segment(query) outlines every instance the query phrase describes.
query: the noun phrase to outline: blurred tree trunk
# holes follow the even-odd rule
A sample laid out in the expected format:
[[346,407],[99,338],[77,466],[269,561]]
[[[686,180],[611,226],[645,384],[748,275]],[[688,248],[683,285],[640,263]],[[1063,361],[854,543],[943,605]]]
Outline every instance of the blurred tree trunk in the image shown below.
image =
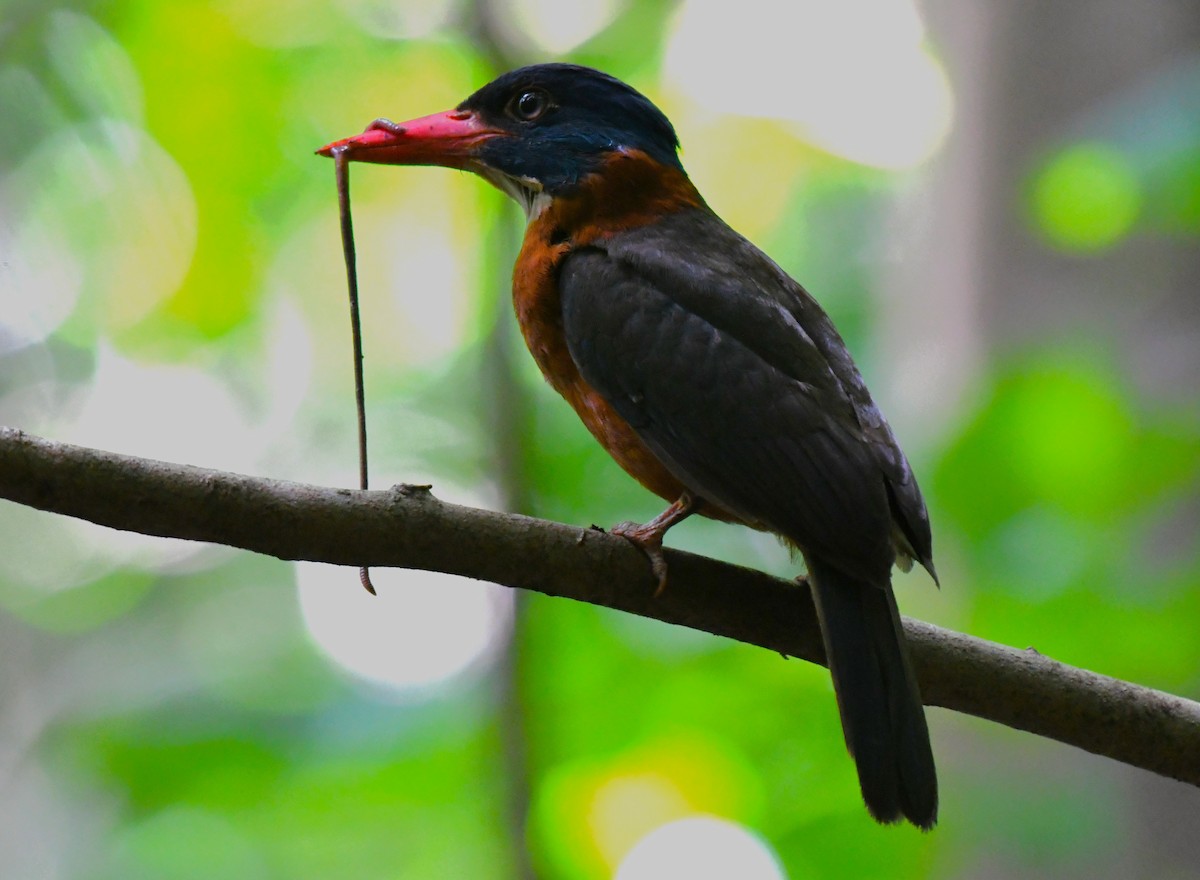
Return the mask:
[[[1150,400],[1195,401],[1200,364],[1200,253],[1195,236],[1171,236],[1139,228],[1107,250],[1080,256],[1052,249],[1033,229],[1025,202],[1030,176],[1055,148],[1083,137],[1102,137],[1139,113],[1139,100],[1172,71],[1200,57],[1200,4],[1192,0],[1094,0],[1070,2],[925,0],[923,10],[956,92],[956,125],[946,155],[932,167],[922,218],[900,234],[910,249],[897,278],[889,283],[887,334],[897,364],[910,366],[908,386],[894,389],[913,403],[908,419],[927,417],[936,423],[973,408],[962,399],[980,362],[1019,348],[1073,338],[1114,357],[1131,390]],[[992,763],[1059,778],[1096,779],[1101,789],[1122,790],[1125,811],[1115,822],[1130,836],[1126,860],[1093,861],[1088,877],[1183,876],[1200,863],[1200,822],[1193,789],[1073,750],[1015,739],[994,755]],[[1018,877],[1028,865],[991,865],[990,877]],[[919,367],[928,346],[945,356],[935,367]]]
[[[926,228],[934,284],[953,282],[940,295],[974,304],[974,330],[992,352],[1069,335],[1112,342],[1136,388],[1155,397],[1193,398],[1200,364],[1200,254],[1194,237],[1160,235],[1140,228],[1104,252],[1075,256],[1050,248],[1032,229],[1023,199],[1031,173],[1054,148],[1081,137],[1105,137],[1172,68],[1200,59],[1200,5],[1190,0],[1154,0],[1133,4],[1110,0],[1045,3],[1028,0],[994,3],[930,0],[925,5],[936,46],[940,47],[956,88],[957,128],[939,179],[932,182],[940,197]],[[917,277],[930,281],[931,267],[926,265]]]

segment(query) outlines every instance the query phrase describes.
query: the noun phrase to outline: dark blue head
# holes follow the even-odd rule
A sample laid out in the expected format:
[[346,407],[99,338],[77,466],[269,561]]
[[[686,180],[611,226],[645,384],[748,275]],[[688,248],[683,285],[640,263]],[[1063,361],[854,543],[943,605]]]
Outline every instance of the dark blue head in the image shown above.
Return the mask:
[[508,176],[535,180],[552,194],[571,187],[603,161],[605,156],[621,148],[641,150],[663,165],[679,168],[677,134],[666,116],[647,97],[616,78],[590,68],[566,64],[542,64],[510,71],[477,91],[457,108],[477,114],[488,124],[514,136],[490,139],[480,148],[479,159]]
[[353,160],[391,164],[430,164],[466,169],[480,174],[525,204],[528,211],[539,194],[554,196],[568,192],[618,150],[640,150],[662,165],[682,170],[677,156],[678,140],[670,121],[648,98],[616,78],[587,67],[555,63],[524,67],[502,75],[467,98],[456,109],[399,124],[382,119],[374,121],[363,134],[330,144],[318,151],[325,155],[344,150]]

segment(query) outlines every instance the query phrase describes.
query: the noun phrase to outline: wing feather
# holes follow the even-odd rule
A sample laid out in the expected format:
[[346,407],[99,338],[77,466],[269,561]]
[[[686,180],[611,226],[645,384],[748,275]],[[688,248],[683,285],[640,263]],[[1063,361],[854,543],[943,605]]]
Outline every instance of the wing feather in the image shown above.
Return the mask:
[[[559,281],[566,341],[581,374],[624,418],[675,476],[693,491],[745,519],[776,532],[846,570],[874,580],[886,575],[894,559],[888,484],[895,457],[908,469],[897,447],[878,454],[870,422],[863,426],[863,403],[877,414],[869,395],[858,401],[841,374],[847,367],[828,357],[825,335],[835,332],[822,311],[773,263],[715,218],[690,230],[682,261],[677,230],[623,233],[602,244],[574,251],[564,262]],[[733,253],[733,259],[715,260],[708,255]],[[851,362],[852,379],[862,382]]]

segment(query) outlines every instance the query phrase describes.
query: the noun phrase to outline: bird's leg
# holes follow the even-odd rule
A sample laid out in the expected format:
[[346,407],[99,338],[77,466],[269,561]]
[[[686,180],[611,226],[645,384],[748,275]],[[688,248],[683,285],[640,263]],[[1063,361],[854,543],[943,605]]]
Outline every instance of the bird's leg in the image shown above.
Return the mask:
[[662,544],[665,533],[672,527],[700,509],[704,503],[703,499],[685,492],[662,513],[646,524],[623,522],[611,527],[610,533],[625,538],[639,548],[650,560],[653,574],[657,582],[655,594],[656,598],[662,594],[666,587],[668,571]]

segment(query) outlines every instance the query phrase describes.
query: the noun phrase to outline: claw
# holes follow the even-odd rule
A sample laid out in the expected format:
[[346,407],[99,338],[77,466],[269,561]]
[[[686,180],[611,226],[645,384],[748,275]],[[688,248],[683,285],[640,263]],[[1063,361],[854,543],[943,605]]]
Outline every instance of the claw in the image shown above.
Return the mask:
[[665,590],[667,584],[668,568],[663,551],[663,536],[665,529],[658,528],[653,523],[641,524],[630,522],[623,522],[611,527],[610,533],[624,538],[632,543],[646,555],[651,564],[651,571],[657,583],[653,598],[658,598]]
[[688,493],[684,494],[655,519],[645,524],[626,522],[619,523],[610,530],[612,534],[621,536],[635,545],[646,555],[651,564],[651,571],[656,581],[656,589],[653,598],[658,598],[666,589],[668,577],[668,568],[663,551],[663,537],[667,530],[699,509],[704,503],[702,499],[694,497]]

